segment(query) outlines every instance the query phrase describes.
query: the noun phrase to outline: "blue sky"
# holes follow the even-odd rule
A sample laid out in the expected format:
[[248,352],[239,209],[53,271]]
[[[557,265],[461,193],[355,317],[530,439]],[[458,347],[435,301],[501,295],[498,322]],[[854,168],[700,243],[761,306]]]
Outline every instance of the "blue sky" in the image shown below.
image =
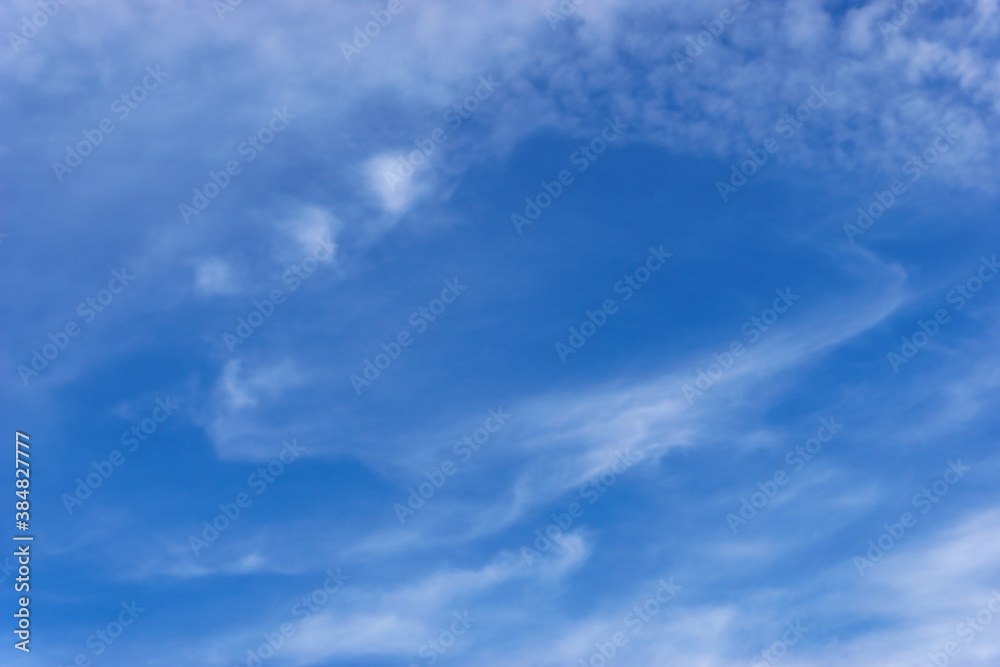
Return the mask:
[[[0,9],[2,138],[3,424],[32,436],[32,654],[5,647],[0,664],[173,666],[652,665],[993,665],[1000,655],[1000,509],[995,498],[1000,298],[997,182],[1000,6],[996,0],[949,2],[527,2],[213,2],[70,0],[64,4],[14,1]],[[15,608],[11,565],[0,556],[6,608]]]

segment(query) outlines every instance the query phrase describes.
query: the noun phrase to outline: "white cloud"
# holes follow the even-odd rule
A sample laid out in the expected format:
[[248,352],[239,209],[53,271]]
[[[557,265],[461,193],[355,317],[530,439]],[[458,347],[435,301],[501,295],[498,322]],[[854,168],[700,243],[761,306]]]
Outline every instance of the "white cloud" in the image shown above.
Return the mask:
[[303,256],[311,256],[319,249],[323,249],[324,255],[327,248],[332,248],[334,252],[333,260],[336,261],[336,249],[337,239],[342,230],[342,222],[329,211],[321,207],[313,205],[305,207],[293,217],[283,222],[282,226],[298,245],[293,256],[299,259]]
[[284,424],[267,423],[261,416],[266,410],[261,401],[273,402],[304,383],[306,377],[292,361],[280,361],[269,364],[248,361],[244,359],[233,359],[226,363],[215,386],[211,404],[208,408],[207,431],[216,447],[216,454],[225,459],[236,458],[262,460],[273,458],[283,439],[298,436],[287,429]]
[[385,153],[373,157],[365,163],[364,170],[367,176],[367,186],[379,199],[383,208],[391,214],[400,214],[406,211],[420,196],[428,191],[431,178],[429,175],[431,168],[426,162],[408,170],[399,165],[409,165],[406,153]]
[[206,296],[223,295],[230,295],[239,292],[239,284],[234,271],[230,264],[219,258],[212,258],[200,262],[196,268],[196,288],[199,293]]

